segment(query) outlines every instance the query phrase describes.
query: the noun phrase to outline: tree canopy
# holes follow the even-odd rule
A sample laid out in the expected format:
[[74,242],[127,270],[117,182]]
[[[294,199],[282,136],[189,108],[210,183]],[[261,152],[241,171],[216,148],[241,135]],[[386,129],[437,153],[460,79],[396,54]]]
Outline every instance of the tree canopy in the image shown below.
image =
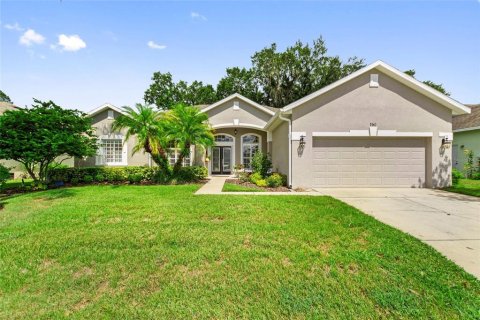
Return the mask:
[[[238,93],[258,103],[278,108],[283,107],[348,75],[365,66],[364,60],[354,56],[343,60],[338,56],[329,54],[324,40],[321,36],[310,44],[298,41],[281,52],[274,43],[251,55],[251,68],[231,67],[226,69],[226,75],[220,79],[216,87],[195,80],[191,85],[184,81],[174,82],[170,73],[155,72],[150,87],[145,91],[144,99],[146,103],[154,104],[160,109],[168,109],[177,104],[195,105],[204,104],[211,104],[232,94]],[[426,84],[447,95],[450,95],[441,84],[437,84],[431,81],[422,81]],[[411,76],[415,76],[415,69],[405,72]]]
[[[421,82],[431,87],[444,94],[448,96],[450,96],[450,94],[443,86],[443,84],[438,84],[434,82],[429,80],[426,80]],[[406,74],[414,78],[415,78],[416,71],[414,69],[410,69],[410,70],[405,71],[405,75]]]
[[1,90],[0,91],[0,102],[4,102],[13,103],[8,95]]
[[152,82],[148,89],[145,91],[144,98],[145,103],[150,104],[155,104],[160,110],[167,110],[179,103],[189,105],[210,104],[216,101],[217,98],[215,90],[212,85],[205,85],[200,81],[193,81],[190,85],[184,81],[174,82],[171,73],[154,72],[152,79]]
[[7,111],[0,117],[0,159],[13,160],[20,162],[24,165],[28,173],[35,182],[43,183],[47,181],[51,164],[60,156],[73,157],[95,156],[97,148],[97,138],[94,134],[90,118],[81,111],[63,109],[52,101],[44,102],[34,99],[35,104],[30,108]]

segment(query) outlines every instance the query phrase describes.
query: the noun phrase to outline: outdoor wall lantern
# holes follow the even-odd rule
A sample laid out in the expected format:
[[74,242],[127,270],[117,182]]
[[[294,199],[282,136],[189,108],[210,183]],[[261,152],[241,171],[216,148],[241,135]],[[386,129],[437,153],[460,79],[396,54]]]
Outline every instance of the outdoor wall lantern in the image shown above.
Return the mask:
[[237,131],[238,133],[237,129],[234,129],[234,135],[237,135]]
[[452,141],[447,138],[449,137],[445,136],[442,140],[442,146],[446,148],[449,148],[452,143]]
[[305,139],[306,137],[305,135],[301,135],[300,138],[299,142],[300,146],[301,147],[303,148],[304,147],[306,143]]

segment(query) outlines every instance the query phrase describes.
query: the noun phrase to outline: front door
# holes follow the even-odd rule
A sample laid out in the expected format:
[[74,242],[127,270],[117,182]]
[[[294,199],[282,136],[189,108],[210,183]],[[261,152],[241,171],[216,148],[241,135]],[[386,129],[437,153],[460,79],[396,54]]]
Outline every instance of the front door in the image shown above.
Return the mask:
[[212,174],[231,174],[231,160],[232,150],[230,146],[216,146],[212,148]]

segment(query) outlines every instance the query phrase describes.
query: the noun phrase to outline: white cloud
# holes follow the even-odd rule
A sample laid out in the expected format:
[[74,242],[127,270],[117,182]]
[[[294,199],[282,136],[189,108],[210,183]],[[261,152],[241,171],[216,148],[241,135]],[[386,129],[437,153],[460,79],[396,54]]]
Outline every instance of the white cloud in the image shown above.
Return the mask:
[[[62,34],[58,36],[58,46],[62,47],[62,50],[67,51],[73,51],[71,52],[77,51],[86,47],[87,46],[85,42],[77,35],[68,35]],[[57,47],[53,45],[49,46],[53,49],[54,49]]]
[[11,24],[5,24],[4,27],[9,30],[19,31],[23,31],[25,29],[23,28],[16,22],[17,23]]
[[40,34],[36,32],[32,29],[28,29],[19,39],[19,43],[26,46],[30,46],[33,44],[41,44],[45,41],[45,37]]
[[166,48],[167,46],[165,45],[161,45],[157,44],[153,41],[148,41],[147,45],[149,48],[161,50]]
[[207,17],[197,12],[191,12],[191,14],[190,15],[192,19],[196,19],[200,20],[207,21]]

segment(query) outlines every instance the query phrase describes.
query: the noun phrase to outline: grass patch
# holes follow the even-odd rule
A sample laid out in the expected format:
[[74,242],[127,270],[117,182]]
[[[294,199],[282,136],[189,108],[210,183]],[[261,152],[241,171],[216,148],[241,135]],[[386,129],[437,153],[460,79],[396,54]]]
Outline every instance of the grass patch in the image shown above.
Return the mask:
[[21,179],[10,179],[12,180],[7,180],[4,185],[0,187],[0,191],[4,190],[20,188],[22,185],[29,186],[33,184],[33,179],[25,179],[24,178],[23,183]]
[[94,186],[60,189],[8,197],[0,216],[0,319],[56,318],[213,318],[279,318],[362,319],[385,318],[418,319],[479,319],[480,282],[446,259],[433,249],[412,237],[385,225],[349,206],[330,197],[274,196],[263,197],[214,195],[194,196],[197,185],[177,186]]
[[262,192],[266,191],[258,187],[248,186],[241,185],[233,183],[230,183],[226,182],[223,187],[222,190],[222,192]]
[[453,192],[472,196],[480,197],[480,180],[464,179],[460,179],[458,184],[456,186],[452,186],[450,187],[444,189],[451,192]]

